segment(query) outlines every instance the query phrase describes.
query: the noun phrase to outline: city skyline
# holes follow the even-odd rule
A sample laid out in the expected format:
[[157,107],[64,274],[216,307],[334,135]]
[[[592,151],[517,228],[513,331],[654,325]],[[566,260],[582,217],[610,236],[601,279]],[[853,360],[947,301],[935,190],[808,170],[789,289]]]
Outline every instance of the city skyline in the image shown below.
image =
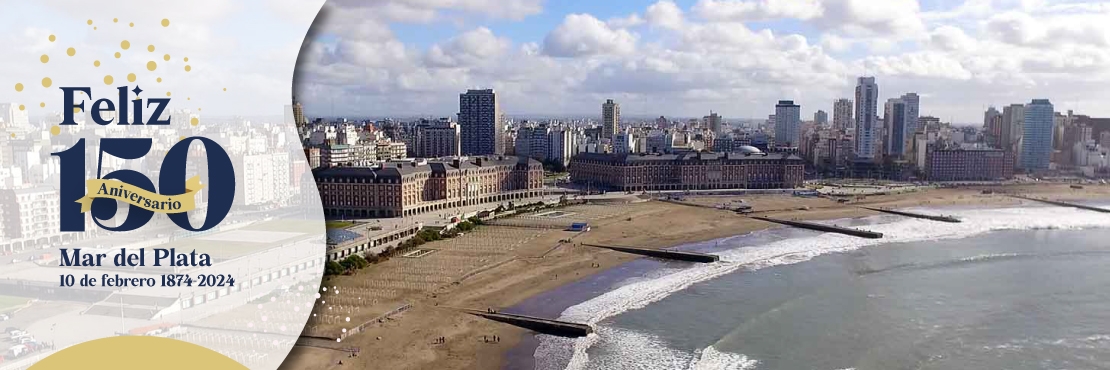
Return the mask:
[[809,118],[818,109],[830,111],[835,99],[852,97],[856,76],[875,76],[885,93],[880,101],[913,91],[930,103],[924,113],[957,123],[977,123],[985,109],[1038,98],[1051,98],[1059,111],[1072,109],[1098,116],[1110,115],[1110,109],[1097,104],[1098,96],[1106,96],[1110,53],[1101,48],[1110,33],[1101,20],[1110,9],[1099,3],[1060,3],[997,1],[890,1],[870,5],[857,1],[810,0],[769,3],[748,1],[636,1],[607,4],[514,0],[498,6],[483,6],[483,0],[464,0],[440,8],[401,0],[363,5],[330,2],[304,49],[298,69],[298,94],[311,116],[453,116],[452,95],[470,88],[495,88],[507,115],[597,115],[597,104],[611,98],[621,103],[625,116],[666,116],[701,117],[711,110],[727,118],[761,118],[771,113],[776,100],[793,100],[802,107],[802,115]]

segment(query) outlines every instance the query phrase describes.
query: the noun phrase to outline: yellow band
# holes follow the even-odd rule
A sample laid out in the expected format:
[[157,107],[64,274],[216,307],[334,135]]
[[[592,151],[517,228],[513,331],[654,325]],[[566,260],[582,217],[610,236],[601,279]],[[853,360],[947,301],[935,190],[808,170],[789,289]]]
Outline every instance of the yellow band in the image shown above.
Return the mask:
[[124,202],[148,210],[160,213],[180,213],[195,210],[195,199],[196,191],[204,187],[200,182],[200,176],[194,176],[186,181],[186,193],[177,195],[165,195],[154,193],[124,182],[116,180],[92,179],[86,181],[87,188],[86,196],[76,201],[81,204],[81,213],[89,212],[93,199],[98,198],[106,198]]

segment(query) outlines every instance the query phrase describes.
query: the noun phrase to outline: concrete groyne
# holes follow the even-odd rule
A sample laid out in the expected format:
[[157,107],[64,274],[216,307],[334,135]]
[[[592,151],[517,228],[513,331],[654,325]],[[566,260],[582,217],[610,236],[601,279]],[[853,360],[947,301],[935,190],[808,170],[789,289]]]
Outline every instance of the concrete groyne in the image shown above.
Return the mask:
[[594,332],[593,328],[588,325],[561,321],[521,315],[467,309],[461,310],[469,314],[531,330],[539,333],[571,338],[584,337]]
[[1084,205],[1072,203],[1061,201],[1057,201],[1044,199],[1040,199],[1031,197],[1019,195],[1008,195],[1011,197],[1054,205],[1064,207],[1070,207],[1080,209],[1087,210],[1104,213],[1110,213],[1110,209]]
[[856,229],[846,228],[837,226],[827,225],[801,221],[784,220],[758,216],[754,216],[750,218],[795,227],[818,231],[837,233],[847,235],[865,238],[878,239],[883,237],[882,233]]
[[954,217],[948,216],[931,215],[902,211],[868,207],[859,207],[861,208],[883,213],[891,214],[914,218],[943,222],[954,223],[958,223],[963,222],[959,219]]
[[687,252],[664,250],[647,249],[643,248],[615,246],[610,246],[587,244],[584,243],[581,245],[590,247],[603,248],[628,253],[664,259],[703,263],[711,263],[719,261],[720,256],[693,252]]

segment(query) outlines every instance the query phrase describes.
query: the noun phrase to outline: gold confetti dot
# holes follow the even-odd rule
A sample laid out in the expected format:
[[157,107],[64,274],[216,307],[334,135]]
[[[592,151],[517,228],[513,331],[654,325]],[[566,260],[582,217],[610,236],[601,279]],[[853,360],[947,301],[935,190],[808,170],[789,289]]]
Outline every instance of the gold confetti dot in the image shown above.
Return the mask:
[[73,110],[74,113],[80,113],[81,111],[81,109],[77,107],[74,107]]
[[124,40],[120,42],[120,47],[125,50],[128,50],[130,46],[130,44],[128,40]]
[[87,25],[92,25],[93,23],[94,22],[90,19],[88,20],[87,21]]
[[127,80],[130,82],[135,82],[136,78],[136,75],[133,73],[129,73],[127,76]]
[[187,97],[187,100],[191,100],[191,97]]
[[159,83],[161,83],[162,82],[162,78],[159,77],[155,80]]
[[99,67],[100,65],[100,61],[95,59],[93,63],[94,67]]
[[161,22],[161,25],[164,27],[168,27],[170,23],[171,22],[167,19],[163,19]]
[[149,53],[150,52],[154,52],[155,48],[155,46],[153,45],[148,45],[147,49]]
[[201,111],[201,108],[197,108],[198,112]]
[[118,59],[119,58],[121,57],[121,53],[120,52],[116,52],[114,55],[114,57]]
[[54,35],[49,35],[48,39],[50,42],[54,42],[56,40],[56,36]]
[[225,91],[226,93],[227,89],[226,87],[222,89],[224,90],[222,91]]
[[171,96],[171,92],[166,92],[166,96]]
[[67,55],[72,57],[73,56],[75,55],[76,51],[73,47],[71,47],[67,49]]
[[20,104],[18,108],[21,111],[25,110],[25,106],[21,104]]
[[44,108],[45,107],[45,103],[44,102],[40,102],[40,108]]
[[118,18],[113,18],[113,23],[118,23]]
[[192,117],[190,120],[190,124],[193,126],[197,126],[199,123],[199,119],[196,117]]
[[52,85],[52,80],[48,77],[44,77],[41,81],[42,86],[48,88]]
[[93,30],[95,30],[93,31],[97,30],[97,27],[94,26]]
[[156,70],[157,66],[156,62],[152,61],[148,61],[147,65],[146,66],[149,71],[153,71]]
[[51,126],[50,133],[55,136],[56,136],[60,134],[61,130],[59,126],[53,126],[52,128]]
[[134,23],[132,21],[130,24],[129,22],[129,27],[134,27]]
[[15,85],[15,89],[17,92],[21,92],[23,89],[23,84],[21,83],[16,83]]
[[40,61],[43,63],[48,63],[49,59],[49,56],[45,54],[44,53],[41,57],[40,55]]
[[187,72],[191,71],[191,66],[187,65],[184,68],[185,71]]
[[169,54],[165,54],[163,58],[165,62],[166,61],[169,61],[171,57],[170,56]]
[[106,85],[111,84],[113,81],[114,80],[112,76],[110,75],[106,75],[103,80]]
[[188,62],[189,60],[189,58],[188,57],[184,57],[183,60],[184,62]]

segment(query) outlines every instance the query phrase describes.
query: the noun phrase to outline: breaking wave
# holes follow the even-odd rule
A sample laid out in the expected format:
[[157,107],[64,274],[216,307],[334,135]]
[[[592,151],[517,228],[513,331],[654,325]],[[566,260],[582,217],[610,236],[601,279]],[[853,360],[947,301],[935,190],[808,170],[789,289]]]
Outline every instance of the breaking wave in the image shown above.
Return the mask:
[[[660,340],[642,333],[599,325],[604,320],[628,311],[639,309],[665,298],[692,285],[743,269],[751,270],[806,261],[824,254],[853,251],[864,247],[882,244],[964,238],[999,230],[1074,229],[1110,227],[1110,215],[1062,207],[1033,207],[1027,208],[972,209],[949,212],[963,223],[941,223],[910,218],[866,226],[870,230],[884,233],[883,239],[867,239],[829,233],[779,240],[761,246],[737,245],[719,252],[721,262],[693,266],[661,276],[626,284],[595,298],[567,308],[559,319],[589,324],[596,327],[596,334],[574,340],[541,335],[535,354],[537,369],[549,370],[610,369],[628,368],[643,369],[753,369],[757,361],[740,354],[721,353],[711,346],[693,352],[670,349]],[[620,353],[619,360],[601,358],[591,361],[588,352],[593,347],[608,349],[607,353]],[[986,259],[1021,258],[1015,255],[982,256]],[[730,243],[744,242],[745,238],[725,238]],[[977,261],[969,260],[956,263],[973,263]]]

